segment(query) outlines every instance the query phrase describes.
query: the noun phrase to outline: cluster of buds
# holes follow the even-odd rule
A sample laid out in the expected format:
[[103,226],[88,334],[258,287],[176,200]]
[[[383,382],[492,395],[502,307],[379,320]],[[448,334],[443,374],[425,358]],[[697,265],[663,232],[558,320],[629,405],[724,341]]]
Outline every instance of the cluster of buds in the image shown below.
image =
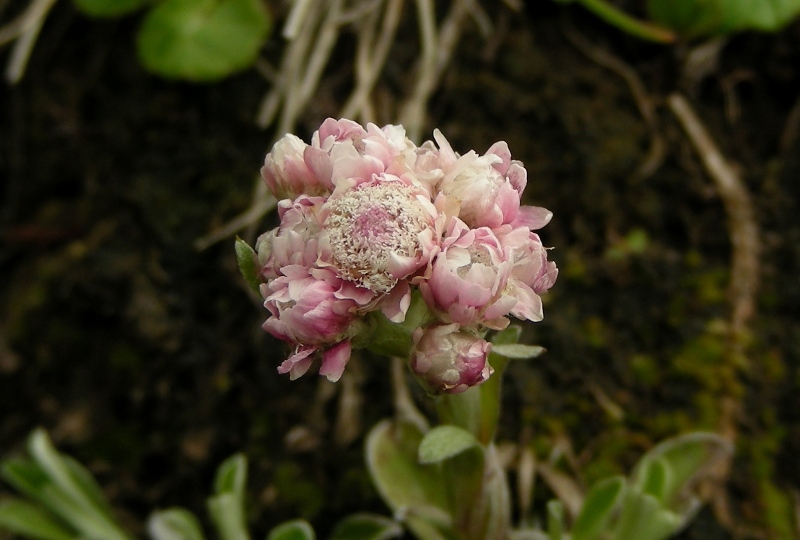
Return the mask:
[[460,156],[437,129],[433,140],[417,146],[408,139],[402,126],[362,126],[347,119],[327,119],[307,144],[292,134],[280,138],[266,158],[261,175],[278,202],[279,227],[259,237],[256,246],[260,288],[270,315],[263,326],[270,334],[293,345],[292,353],[277,369],[294,379],[304,374],[319,359],[319,373],[334,382],[340,377],[355,345],[368,347],[377,330],[371,322],[377,315],[400,326],[405,320],[413,297],[424,303],[426,312],[422,325],[411,333],[406,352],[411,369],[430,393],[461,392],[485,380],[493,372],[486,359],[492,346],[482,338],[489,329],[500,330],[509,325],[509,316],[534,321],[543,319],[540,295],[554,284],[558,271],[535,232],[552,218],[549,210],[519,204],[528,176],[521,163],[512,159],[506,143],[497,142],[482,156],[473,151]]

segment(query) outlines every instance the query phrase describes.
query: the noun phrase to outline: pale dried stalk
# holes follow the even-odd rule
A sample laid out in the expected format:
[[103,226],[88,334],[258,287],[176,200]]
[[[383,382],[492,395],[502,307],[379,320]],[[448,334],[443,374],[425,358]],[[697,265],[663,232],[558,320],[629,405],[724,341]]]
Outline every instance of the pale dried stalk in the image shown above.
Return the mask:
[[351,118],[357,116],[363,121],[376,121],[368,99],[381,72],[386,63],[386,59],[397,32],[403,5],[403,0],[388,0],[385,10],[381,28],[376,41],[374,34],[377,21],[363,25],[359,34],[358,49],[356,55],[356,87],[341,110],[341,117]]
[[730,330],[734,342],[740,342],[748,322],[755,312],[755,300],[759,284],[760,267],[759,262],[760,245],[759,230],[749,192],[740,177],[724,158],[705,128],[685,98],[677,92],[668,97],[669,107],[680,122],[702,160],[706,170],[714,182],[715,188],[721,199],[727,216],[729,233],[732,245],[731,280],[729,286],[730,300],[732,305],[731,326]]
[[[290,16],[292,27],[288,33],[294,36],[282,63],[278,80],[273,89],[262,102],[256,124],[265,127],[270,125],[282,103],[281,117],[277,129],[277,136],[281,137],[291,130],[316,89],[339,33],[343,0],[331,0],[328,10],[310,9],[299,0]],[[268,193],[260,176],[256,181],[253,198],[250,208],[220,228],[195,241],[195,249],[202,250],[246,227],[245,237],[252,238],[259,220],[276,206],[277,201]],[[319,23],[324,13],[325,18]]]
[[46,19],[56,0],[33,0],[23,14],[14,21],[0,30],[0,45],[15,39],[17,40],[11,55],[6,71],[6,79],[11,84],[15,84],[21,80],[39,33]]
[[277,203],[276,199],[267,191],[264,183],[259,176],[256,182],[254,191],[253,204],[246,210],[222,226],[211,233],[194,241],[194,246],[196,250],[201,251],[220,241],[230,237],[239,231],[256,222],[269,212],[274,209]]
[[[724,158],[686,99],[678,93],[673,93],[667,100],[669,107],[680,123],[702,160],[706,170],[713,181],[727,214],[728,230],[732,245],[731,279],[729,285],[729,295],[732,308],[729,332],[730,361],[737,362],[743,357],[744,339],[748,322],[754,314],[760,272],[759,257],[760,248],[759,231],[749,192],[740,177]],[[709,479],[704,487],[712,501],[716,516],[724,524],[733,527],[733,520],[725,491],[721,488],[730,471],[733,460],[729,457],[717,462],[709,472]],[[731,441],[735,440],[738,432],[737,423],[741,413],[742,404],[740,398],[730,395],[722,395],[720,399],[720,415],[717,430],[721,435]]]
[[401,111],[399,121],[404,127],[412,140],[419,140],[424,126],[425,112],[429,98],[437,86],[441,76],[449,63],[462,29],[464,20],[471,13],[475,13],[475,7],[470,0],[455,0],[437,35],[432,2],[428,0],[417,0],[419,24],[423,51],[417,70],[416,84]]

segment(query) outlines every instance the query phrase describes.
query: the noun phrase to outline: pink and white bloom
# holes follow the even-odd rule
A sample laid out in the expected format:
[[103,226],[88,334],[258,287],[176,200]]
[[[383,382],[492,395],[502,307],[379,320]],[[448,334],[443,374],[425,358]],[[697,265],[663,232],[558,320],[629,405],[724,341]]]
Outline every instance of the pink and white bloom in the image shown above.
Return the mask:
[[487,362],[488,355],[491,350],[491,344],[474,334],[461,330],[458,324],[436,324],[423,328],[418,328],[413,335],[414,346],[409,361],[409,367],[422,385],[430,394],[449,393],[461,393],[473,386],[480,384],[491,376],[493,369]]
[[261,274],[267,281],[282,276],[281,268],[294,265],[310,268],[314,266],[318,257],[318,239],[321,228],[319,214],[322,206],[327,199],[323,197],[311,197],[302,194],[294,200],[284,199],[278,203],[278,212],[281,220],[279,227],[260,236],[255,247],[261,267]]
[[293,265],[282,268],[283,275],[262,286],[262,292],[265,296],[265,305],[271,315],[263,325],[264,329],[276,337],[285,341],[309,345],[337,342],[348,336],[348,330],[356,315],[357,305],[352,299],[337,298],[338,280],[333,273],[325,269],[309,269],[299,265]]
[[329,156],[320,150],[310,146],[294,135],[288,134],[275,143],[272,149],[266,156],[264,165],[261,169],[261,175],[270,191],[279,200],[286,198],[293,199],[301,194],[312,195],[321,195],[329,193],[333,188],[332,179],[332,166]]
[[547,291],[555,282],[558,274],[558,270],[554,262],[547,260],[547,250],[542,244],[538,235],[524,227],[513,229],[508,227],[497,235],[503,244],[512,250],[512,266],[505,293],[518,300],[510,313],[518,318],[537,322],[543,319],[542,301],[539,295]]
[[[323,354],[323,367],[326,359],[332,364],[343,366],[347,359],[340,358],[346,350],[349,359],[349,348],[342,346],[342,342],[348,342],[359,326],[356,316],[357,305],[354,300],[337,297],[339,280],[331,271],[323,269],[309,269],[299,265],[292,265],[281,268],[282,275],[262,285],[262,293],[265,297],[265,307],[270,311],[270,316],[263,325],[264,329],[279,339],[299,345],[293,354],[278,370],[282,372],[290,372],[294,378],[306,372],[311,363],[310,355],[320,349],[334,350],[334,353]],[[337,378],[341,371],[330,366],[329,373]]]
[[[425,192],[395,176],[387,174],[375,174],[368,181],[350,179],[348,185],[340,184],[324,206],[321,213],[322,225],[319,240],[319,265],[332,270],[343,280],[352,283],[363,291],[368,291],[376,301],[383,301],[384,312],[392,321],[402,321],[410,299],[410,288],[404,280],[428,264],[438,248],[439,240],[436,225],[438,214]],[[399,295],[394,289],[401,287]]]
[[485,361],[491,346],[479,336],[489,329],[504,329],[510,315],[538,322],[543,317],[540,295],[552,286],[558,273],[535,231],[546,225],[553,215],[544,208],[520,205],[528,174],[520,161],[512,160],[506,142],[495,143],[481,156],[472,150],[460,156],[437,129],[433,139],[418,146],[411,142],[402,126],[361,125],[348,119],[328,119],[312,134],[310,145],[290,134],[278,141],[265,159],[261,176],[278,201],[279,226],[260,236],[255,247],[265,305],[270,314],[263,327],[274,336],[295,345],[291,354],[277,369],[294,379],[304,374],[319,360],[319,373],[335,381],[341,376],[355,342],[361,346],[370,339],[364,318],[377,309],[393,323],[404,322],[415,287],[421,292],[423,316],[415,311],[414,321],[424,320],[427,326],[414,332],[410,367],[430,392],[460,392],[487,379],[493,370]]
[[506,249],[491,229],[484,227],[472,229],[457,218],[453,218],[439,254],[433,263],[429,279],[420,282],[419,287],[425,301],[432,308],[440,312],[444,320],[467,326],[475,326],[479,324],[492,329],[501,329],[507,327],[509,321],[504,317],[517,305],[518,299],[508,294],[506,285],[512,270],[511,250]]
[[[482,157],[472,150],[461,156],[454,151],[445,137],[436,129],[433,135],[440,148],[440,161],[443,172],[443,177],[439,185],[440,197],[449,202],[449,208],[457,207],[455,215],[472,227],[487,227],[494,228],[507,224],[514,226],[526,226],[538,228],[549,219],[549,212],[543,209],[520,206],[521,195],[527,183],[527,172],[519,161],[511,160],[507,144],[503,141],[494,144]],[[445,203],[437,201],[437,206],[442,208]]]

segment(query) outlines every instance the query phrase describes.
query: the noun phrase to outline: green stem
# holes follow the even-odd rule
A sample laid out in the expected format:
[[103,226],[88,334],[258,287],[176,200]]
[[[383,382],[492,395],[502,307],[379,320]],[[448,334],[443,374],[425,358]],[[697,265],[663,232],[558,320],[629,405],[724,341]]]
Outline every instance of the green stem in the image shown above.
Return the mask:
[[610,24],[634,36],[650,41],[666,44],[674,43],[677,39],[676,34],[668,29],[654,24],[641,21],[632,17],[609,3],[605,0],[578,0],[582,5]]

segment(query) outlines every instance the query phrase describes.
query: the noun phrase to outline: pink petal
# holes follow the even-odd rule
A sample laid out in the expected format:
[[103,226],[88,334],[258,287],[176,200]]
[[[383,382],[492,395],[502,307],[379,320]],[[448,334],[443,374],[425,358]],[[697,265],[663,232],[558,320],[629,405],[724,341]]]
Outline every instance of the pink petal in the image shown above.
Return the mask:
[[352,348],[349,339],[338,343],[332,347],[324,351],[322,355],[322,363],[319,372],[320,375],[326,376],[329,381],[334,382],[339,380],[350,357]]
[[296,349],[294,353],[278,367],[278,372],[282,374],[289,372],[290,376],[290,380],[294,380],[305,374],[310,367],[313,361],[313,353],[319,348],[315,346],[301,346]]
[[409,284],[404,281],[400,281],[392,290],[383,302],[381,309],[384,316],[391,321],[395,323],[400,323],[404,321],[406,313],[410,305],[411,296]]
[[549,223],[553,215],[551,211],[541,207],[525,206],[521,206],[515,218],[511,224],[514,228],[526,226],[529,230],[537,230],[542,228]]

